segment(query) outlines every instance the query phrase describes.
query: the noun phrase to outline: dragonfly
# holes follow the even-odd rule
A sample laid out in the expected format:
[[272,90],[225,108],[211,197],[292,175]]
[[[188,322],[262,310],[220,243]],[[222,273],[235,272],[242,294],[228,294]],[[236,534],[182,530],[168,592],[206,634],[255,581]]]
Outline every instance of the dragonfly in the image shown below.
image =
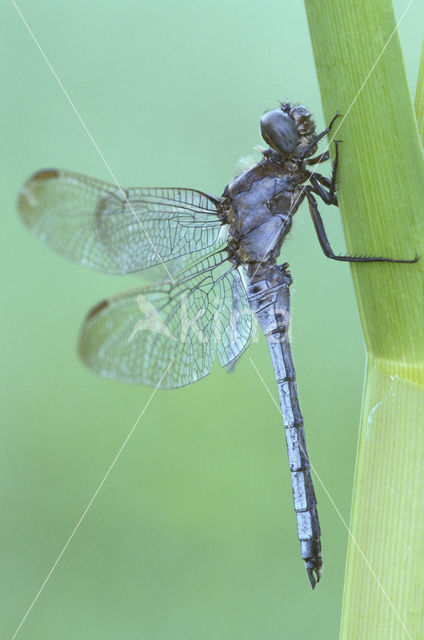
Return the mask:
[[[336,256],[330,245],[318,207],[318,198],[328,205],[338,206],[336,190],[339,149],[337,140],[330,179],[307,168],[331,159],[328,149],[316,156],[319,141],[330,132],[338,113],[321,133],[316,134],[316,125],[307,107],[286,102],[265,113],[260,120],[261,135],[268,146],[262,152],[260,161],[236,177],[219,198],[191,188],[124,188],[66,170],[45,169],[32,174],[20,191],[18,206],[22,220],[35,235],[69,260],[109,274],[129,274],[143,271],[152,282],[144,286],[102,301],[89,311],[82,326],[79,342],[79,352],[82,359],[93,371],[108,378],[166,389],[188,385],[206,376],[217,358],[221,365],[231,370],[251,341],[255,316],[267,340],[277,384],[285,433],[300,550],[313,589],[322,575],[321,532],[291,349],[289,339],[291,275],[287,263],[277,263],[284,240],[290,230],[294,214],[306,198],[320,245],[326,257],[336,261],[414,263],[418,258],[407,260],[373,256]],[[160,264],[167,275],[159,280],[154,272]]]

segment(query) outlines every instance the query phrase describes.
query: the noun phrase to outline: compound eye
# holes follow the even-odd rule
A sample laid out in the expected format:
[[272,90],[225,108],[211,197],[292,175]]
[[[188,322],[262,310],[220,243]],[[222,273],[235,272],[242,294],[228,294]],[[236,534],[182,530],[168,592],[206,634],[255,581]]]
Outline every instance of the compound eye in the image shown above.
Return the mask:
[[275,109],[267,112],[263,115],[260,121],[261,134],[266,143],[275,150],[286,155],[292,153],[295,149],[298,143],[298,133],[296,125],[294,121],[290,116],[279,109]]

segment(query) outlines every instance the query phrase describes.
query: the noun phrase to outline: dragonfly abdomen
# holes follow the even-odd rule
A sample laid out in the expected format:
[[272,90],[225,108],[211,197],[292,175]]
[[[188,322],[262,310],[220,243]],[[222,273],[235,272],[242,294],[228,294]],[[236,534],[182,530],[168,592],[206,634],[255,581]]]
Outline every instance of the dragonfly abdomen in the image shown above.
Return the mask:
[[299,404],[295,374],[288,333],[290,308],[289,291],[291,276],[284,268],[274,264],[258,270],[256,274],[252,273],[248,289],[248,297],[250,305],[256,316],[267,339],[278,387],[281,410],[283,418],[291,477],[294,507],[296,513],[298,536],[301,546],[301,552],[312,588],[320,580],[322,564],[319,521],[317,510],[317,505],[306,447],[304,425]]

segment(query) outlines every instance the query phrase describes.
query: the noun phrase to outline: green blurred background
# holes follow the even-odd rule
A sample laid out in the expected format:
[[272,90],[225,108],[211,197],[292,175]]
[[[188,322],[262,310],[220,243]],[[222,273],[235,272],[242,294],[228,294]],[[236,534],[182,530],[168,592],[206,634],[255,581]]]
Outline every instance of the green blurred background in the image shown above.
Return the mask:
[[[324,490],[316,480],[322,527],[325,571],[321,585],[312,593],[299,553],[281,418],[252,366],[249,355],[277,398],[265,340],[251,346],[232,375],[217,367],[211,376],[187,388],[157,393],[18,634],[21,639],[212,639],[336,639],[340,617],[347,532]],[[11,638],[153,390],[99,379],[78,362],[75,346],[80,324],[89,306],[109,295],[138,285],[134,277],[107,277],[64,261],[31,236],[18,220],[14,201],[22,181],[38,167],[64,167],[109,180],[108,171],[11,3],[2,4],[0,16],[3,63],[1,71],[2,175],[2,412],[0,480],[2,498],[1,553],[1,638]],[[278,99],[305,103],[315,115],[320,131],[324,124],[303,3],[295,1],[235,2],[38,1],[24,0],[18,5],[119,182],[129,186],[191,186],[219,195],[236,171],[236,161],[261,143],[257,121],[264,110],[275,107]],[[297,215],[294,231],[284,248],[284,259],[290,262],[295,281],[292,290],[294,355],[311,459],[329,495],[348,521],[365,355],[348,266],[329,262],[322,256],[305,204]],[[412,92],[416,82],[424,6],[413,3],[399,29]],[[340,220],[336,209],[323,213],[334,248],[344,249]],[[395,2],[398,17],[408,2]]]

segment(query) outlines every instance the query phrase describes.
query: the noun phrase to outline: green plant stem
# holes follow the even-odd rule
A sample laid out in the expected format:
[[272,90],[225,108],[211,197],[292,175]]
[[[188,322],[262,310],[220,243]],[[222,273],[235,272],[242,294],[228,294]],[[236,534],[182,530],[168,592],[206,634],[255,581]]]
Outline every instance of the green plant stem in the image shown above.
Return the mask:
[[415,110],[419,132],[421,137],[422,142],[424,143],[424,39],[423,39],[419,71],[417,84],[417,88],[415,98]]
[[412,258],[416,252],[423,257],[418,263],[409,265],[381,263],[352,265],[352,273],[367,350],[367,367],[354,491],[345,584],[341,636],[342,640],[367,640],[417,638],[423,636],[424,570],[424,325],[423,321],[424,219],[424,166],[421,143],[408,89],[392,5],[389,0],[323,2],[319,0],[305,0],[326,122],[338,111],[346,116],[334,137],[342,139],[340,171],[339,198],[348,251],[353,254],[381,255],[397,258]]

